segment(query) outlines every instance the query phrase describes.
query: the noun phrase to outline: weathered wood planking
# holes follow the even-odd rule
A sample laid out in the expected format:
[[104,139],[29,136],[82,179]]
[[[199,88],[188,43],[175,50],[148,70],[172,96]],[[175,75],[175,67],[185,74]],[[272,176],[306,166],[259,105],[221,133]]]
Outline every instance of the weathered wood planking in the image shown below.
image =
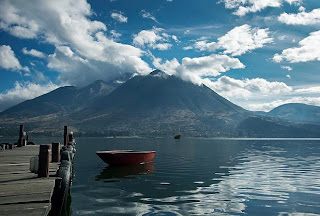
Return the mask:
[[[39,145],[27,146],[10,150],[1,151],[0,154],[0,215],[21,215],[25,216],[32,215],[47,215],[51,207],[50,203],[55,181],[55,177],[45,178],[38,178],[37,175],[29,171],[29,162],[31,157],[39,154]],[[50,175],[53,176],[56,172],[59,166],[59,163],[50,163]]]
[[50,209],[50,203],[31,203],[27,204],[19,204],[1,205],[0,208],[0,215],[7,216],[14,216],[19,215],[28,216],[47,215],[48,213],[48,209]]

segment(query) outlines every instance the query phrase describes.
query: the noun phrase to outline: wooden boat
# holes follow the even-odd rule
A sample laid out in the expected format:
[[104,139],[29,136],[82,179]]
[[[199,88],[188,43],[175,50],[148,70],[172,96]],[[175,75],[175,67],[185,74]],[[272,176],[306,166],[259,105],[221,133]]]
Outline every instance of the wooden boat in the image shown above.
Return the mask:
[[110,165],[128,165],[146,163],[152,162],[154,158],[156,152],[154,151],[143,151],[123,150],[114,150],[112,151],[97,151],[96,153],[102,160]]

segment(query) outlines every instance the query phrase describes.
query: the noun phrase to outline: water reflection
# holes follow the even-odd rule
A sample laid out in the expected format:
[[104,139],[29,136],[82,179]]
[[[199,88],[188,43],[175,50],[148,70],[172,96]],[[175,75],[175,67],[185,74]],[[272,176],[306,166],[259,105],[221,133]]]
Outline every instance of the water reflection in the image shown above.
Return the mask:
[[144,175],[155,172],[155,167],[153,163],[147,163],[145,164],[130,165],[124,166],[108,166],[102,170],[100,174],[96,176],[96,180],[101,181],[106,181],[104,182],[112,181],[116,179],[129,178],[135,179],[139,178],[136,176],[140,175]]
[[[172,196],[160,199],[148,198],[143,198],[140,200],[158,206],[162,204],[178,205],[191,215],[210,215],[227,214],[231,215],[240,214],[251,212],[256,212],[256,215],[269,215],[277,212],[281,215],[315,215],[320,212],[320,163],[319,156],[312,155],[312,151],[304,155],[296,156],[296,152],[288,151],[282,148],[271,146],[265,146],[260,149],[247,149],[234,159],[238,161],[237,165],[228,167],[224,166],[219,168],[229,169],[226,173],[217,173],[220,177],[211,179],[215,182],[207,186],[198,186],[195,190],[183,191],[188,195],[176,196]],[[297,214],[291,213],[280,213],[283,208],[294,212],[298,210],[306,212]]]
[[[303,215],[309,216],[320,215],[320,146],[318,142],[304,141],[233,141],[191,140],[186,139],[182,142],[176,143],[160,139],[158,140],[114,140],[107,148],[138,149],[152,148],[157,150],[157,155],[155,159],[156,171],[153,164],[130,167],[107,167],[102,170],[96,167],[100,160],[96,156],[85,160],[80,160],[75,167],[78,174],[73,186],[73,207],[75,215],[220,215],[277,215],[281,216],[290,215],[294,216]],[[78,158],[87,158],[94,154],[95,149],[101,149],[101,143],[96,142],[96,146],[89,155],[84,145],[79,147]]]

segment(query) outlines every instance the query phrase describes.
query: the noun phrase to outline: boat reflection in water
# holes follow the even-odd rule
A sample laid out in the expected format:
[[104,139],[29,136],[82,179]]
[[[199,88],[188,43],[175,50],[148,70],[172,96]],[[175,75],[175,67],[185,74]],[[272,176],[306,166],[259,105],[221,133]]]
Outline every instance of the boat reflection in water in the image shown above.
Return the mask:
[[153,173],[154,173],[155,169],[154,165],[151,161],[151,163],[140,164],[134,165],[130,165],[108,166],[102,170],[100,174],[96,176],[96,180],[99,181],[111,182],[116,181],[120,179],[126,178],[137,179],[139,175],[147,175]]

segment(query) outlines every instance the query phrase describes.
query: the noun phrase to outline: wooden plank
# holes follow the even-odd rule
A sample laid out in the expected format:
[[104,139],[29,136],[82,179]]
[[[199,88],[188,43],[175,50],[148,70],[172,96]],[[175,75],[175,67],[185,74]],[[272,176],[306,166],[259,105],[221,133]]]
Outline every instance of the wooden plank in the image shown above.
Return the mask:
[[[29,167],[30,158],[39,154],[39,145],[27,146],[10,150],[1,151],[0,154],[0,215],[5,215],[9,216],[14,215],[32,216],[37,215],[47,215],[51,208],[51,198],[53,191],[56,177],[42,178],[38,178],[36,174],[30,172]],[[51,177],[55,175],[60,163],[50,163],[49,173]]]
[[11,216],[15,216],[19,215],[28,216],[43,215],[47,215],[49,210],[51,209],[51,207],[50,203],[30,203],[28,204],[16,204],[4,205],[0,205],[0,215]]
[[[43,193],[47,193],[51,194],[51,193],[53,189],[55,179],[54,178],[51,178],[47,179],[42,179],[42,181],[34,182],[35,181],[22,183],[12,185],[8,184],[0,184],[0,204],[2,198],[8,196],[31,194],[35,192],[40,191]],[[38,189],[41,188],[41,190]]]
[[43,192],[37,193],[34,192],[30,194],[23,194],[8,196],[1,196],[0,203],[0,205],[10,204],[14,204],[33,203],[50,203],[51,197],[51,193],[45,192]]

